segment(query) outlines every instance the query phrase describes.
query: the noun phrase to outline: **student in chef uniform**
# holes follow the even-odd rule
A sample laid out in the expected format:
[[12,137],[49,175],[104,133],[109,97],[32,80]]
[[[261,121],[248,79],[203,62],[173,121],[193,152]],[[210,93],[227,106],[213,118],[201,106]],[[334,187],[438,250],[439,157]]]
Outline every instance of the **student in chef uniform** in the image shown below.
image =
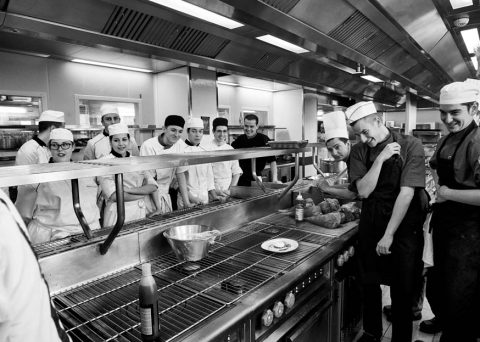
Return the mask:
[[[345,161],[348,170],[350,167],[350,157],[351,145],[345,115],[343,111],[336,111],[324,114],[323,119],[325,130],[325,138],[327,148],[335,161]],[[350,199],[355,199],[358,195],[350,188],[338,188],[331,186],[328,182],[323,179],[319,179],[317,185],[322,191],[339,198]],[[384,149],[379,155],[370,169],[367,173],[376,173],[377,175],[384,161],[389,159],[393,155],[399,153],[400,147],[398,143],[395,142],[387,144]]]
[[65,342],[70,341],[61,325],[55,310],[51,305],[48,286],[42,275],[38,262],[29,242],[25,225],[15,207],[6,195],[0,189],[0,215],[1,219],[0,240],[0,341],[17,342],[37,341],[42,342]]
[[[352,187],[362,199],[362,210],[359,226],[358,256],[363,292],[363,321],[364,333],[359,342],[380,341],[382,334],[382,297],[380,284],[390,284],[392,303],[392,342],[410,342],[412,337],[411,305],[414,298],[414,291],[420,280],[423,267],[422,257],[423,245],[423,223],[426,217],[425,170],[424,151],[420,140],[391,131],[384,126],[372,102],[360,102],[346,109],[346,115],[356,135],[362,140],[352,147],[350,158],[350,176]],[[368,170],[372,168],[375,160],[387,144],[397,142],[400,146],[400,153],[383,162],[379,172],[367,174]]]
[[443,87],[440,92],[440,117],[450,134],[440,139],[436,150],[429,163],[438,175],[437,195],[430,224],[433,231],[434,265],[434,272],[428,274],[427,285],[433,285],[442,304],[440,308],[442,331],[441,342],[459,341],[466,342],[474,342],[478,331],[480,295],[480,167],[479,163],[480,149],[480,130],[474,120],[474,116],[478,114],[480,99],[480,87],[473,82],[454,82]]
[[[240,135],[232,142],[231,146],[236,149],[245,148],[263,147],[268,145],[266,143],[270,140],[268,136],[258,132],[259,124],[259,118],[254,114],[247,114],[244,119],[244,134]],[[278,182],[277,167],[275,156],[269,156],[271,157],[257,158],[256,165],[256,172],[257,176],[261,176],[261,174],[264,169],[267,162],[270,163],[270,167],[272,182]],[[251,186],[251,182],[256,180],[252,176],[251,159],[244,159],[239,161],[239,164],[243,172],[239,180],[238,184],[242,186]]]
[[[232,161],[227,161],[217,162],[212,164],[215,186],[217,194],[224,194],[228,196],[230,186],[236,186],[243,170],[240,168],[238,160],[234,160]],[[210,150],[233,150],[233,147],[226,143],[228,135],[228,119],[219,117],[214,119],[212,124],[214,137],[206,147]]]
[[[125,223],[135,220],[146,218],[145,197],[150,195],[156,191],[158,186],[151,174],[144,171],[138,172],[124,173],[123,178],[125,209]],[[109,135],[111,147],[111,152],[103,159],[126,158],[131,157],[127,149],[130,142],[130,136],[127,126],[120,123],[109,125]],[[104,213],[103,226],[106,227],[113,226],[116,222],[117,218],[116,201],[116,190],[114,176],[110,176],[100,177],[100,182],[103,195],[106,201]],[[151,196],[156,207],[158,207],[157,196]]]
[[[37,196],[32,219],[28,225],[28,230],[31,242],[35,244],[52,241],[71,235],[83,233],[82,229],[73,207],[71,180],[60,180],[62,181],[49,182],[33,185],[29,185],[31,191],[36,192]],[[78,178],[80,203],[82,211],[89,226],[92,230],[100,228],[99,221],[99,210],[96,204],[96,199],[98,188],[93,178]],[[51,130],[49,146],[52,156],[49,162],[53,163],[70,162],[73,151],[75,147],[73,140],[73,135],[69,130],[62,128]]]
[[[88,141],[84,151],[84,160],[90,160],[99,159],[110,154],[111,150],[109,135],[109,126],[113,124],[120,123],[120,118],[118,108],[115,106],[106,104],[102,106],[100,110],[101,116],[101,122],[104,127],[104,130],[96,136]],[[138,156],[139,154],[138,146],[133,136],[131,137],[127,149],[130,155]]]
[[[207,204],[211,200],[217,200],[218,197],[215,191],[215,187],[212,166],[211,163],[201,164],[177,168],[177,177],[181,196],[178,196],[178,209],[190,207],[196,204]],[[187,146],[185,147],[184,152],[186,153],[208,151],[205,147],[199,146],[203,136],[203,121],[199,118],[192,118],[187,121],[186,126],[188,136],[185,142]]]
[[[166,117],[164,125],[164,130],[159,136],[148,139],[142,145],[140,149],[140,156],[148,156],[175,153],[183,153],[185,146],[186,146],[182,139],[180,139],[183,132],[185,121],[181,116],[175,115],[171,115]],[[170,212],[172,211],[172,202],[169,193],[169,189],[175,176],[176,168],[170,169],[160,169],[149,171],[155,179],[158,185],[158,189],[156,193],[160,206],[157,210],[146,213],[152,215]]]
[[[48,163],[51,157],[50,151],[47,145],[50,139],[50,132],[56,128],[63,127],[65,122],[63,112],[51,110],[48,110],[41,113],[39,120],[38,135],[23,144],[18,151],[16,156],[15,165],[27,165],[44,163]],[[26,220],[32,217],[33,210],[36,197],[36,193],[31,191],[31,187],[18,186],[18,194],[15,204],[21,216]]]

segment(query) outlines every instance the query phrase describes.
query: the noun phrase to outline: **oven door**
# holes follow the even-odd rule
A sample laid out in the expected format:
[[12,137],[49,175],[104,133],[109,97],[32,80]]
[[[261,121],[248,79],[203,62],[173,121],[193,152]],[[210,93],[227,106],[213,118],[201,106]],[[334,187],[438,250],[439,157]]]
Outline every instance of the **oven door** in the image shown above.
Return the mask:
[[329,330],[332,304],[330,298],[317,295],[306,302],[287,320],[267,337],[262,342],[296,342],[309,341],[322,342],[330,342],[330,332]]

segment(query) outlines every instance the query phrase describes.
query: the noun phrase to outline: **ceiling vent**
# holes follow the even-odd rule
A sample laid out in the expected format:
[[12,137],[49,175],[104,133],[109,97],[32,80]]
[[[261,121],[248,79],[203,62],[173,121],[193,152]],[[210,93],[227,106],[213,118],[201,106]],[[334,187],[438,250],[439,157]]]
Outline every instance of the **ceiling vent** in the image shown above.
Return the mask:
[[206,57],[215,58],[220,52],[230,41],[199,30],[174,23],[117,5],[112,12],[107,22],[102,30],[103,34],[111,35],[117,37],[154,45],[174,50]]

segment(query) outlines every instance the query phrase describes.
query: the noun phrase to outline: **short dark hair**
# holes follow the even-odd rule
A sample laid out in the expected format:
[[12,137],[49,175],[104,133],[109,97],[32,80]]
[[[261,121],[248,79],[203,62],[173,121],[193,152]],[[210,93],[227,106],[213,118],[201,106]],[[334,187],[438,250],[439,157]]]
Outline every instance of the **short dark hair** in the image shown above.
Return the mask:
[[217,127],[220,126],[226,126],[228,130],[228,120],[226,118],[218,117],[214,119],[212,123],[213,129],[214,133],[215,132]]
[[255,114],[247,114],[244,118],[244,120],[255,120],[257,125],[258,125],[259,121],[258,115],[257,117]]
[[349,139],[341,137],[336,137],[332,138],[326,141],[326,143],[327,143],[332,140],[336,138],[337,138],[345,144],[348,144],[346,143],[350,140]]
[[[130,135],[131,134],[127,133],[127,136],[130,141]],[[113,136],[109,136],[109,140],[112,141]]]
[[62,122],[46,121],[41,121],[40,123],[39,121],[38,127],[39,133],[41,133],[47,130],[51,127],[53,126],[56,128],[60,128],[64,125],[63,124]]

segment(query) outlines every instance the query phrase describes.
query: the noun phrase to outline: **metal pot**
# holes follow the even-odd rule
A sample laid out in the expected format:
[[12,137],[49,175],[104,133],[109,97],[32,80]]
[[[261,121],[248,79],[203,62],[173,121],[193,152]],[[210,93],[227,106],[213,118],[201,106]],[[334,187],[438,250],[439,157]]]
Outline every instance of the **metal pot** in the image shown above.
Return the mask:
[[323,173],[337,173],[341,171],[341,169],[340,162],[333,159],[320,159],[320,161],[319,166]]
[[200,260],[208,254],[210,246],[214,243],[216,237],[220,235],[219,230],[214,230],[210,227],[205,225],[185,225],[173,227],[165,231],[163,234],[167,239],[177,258],[182,261],[196,261]]

